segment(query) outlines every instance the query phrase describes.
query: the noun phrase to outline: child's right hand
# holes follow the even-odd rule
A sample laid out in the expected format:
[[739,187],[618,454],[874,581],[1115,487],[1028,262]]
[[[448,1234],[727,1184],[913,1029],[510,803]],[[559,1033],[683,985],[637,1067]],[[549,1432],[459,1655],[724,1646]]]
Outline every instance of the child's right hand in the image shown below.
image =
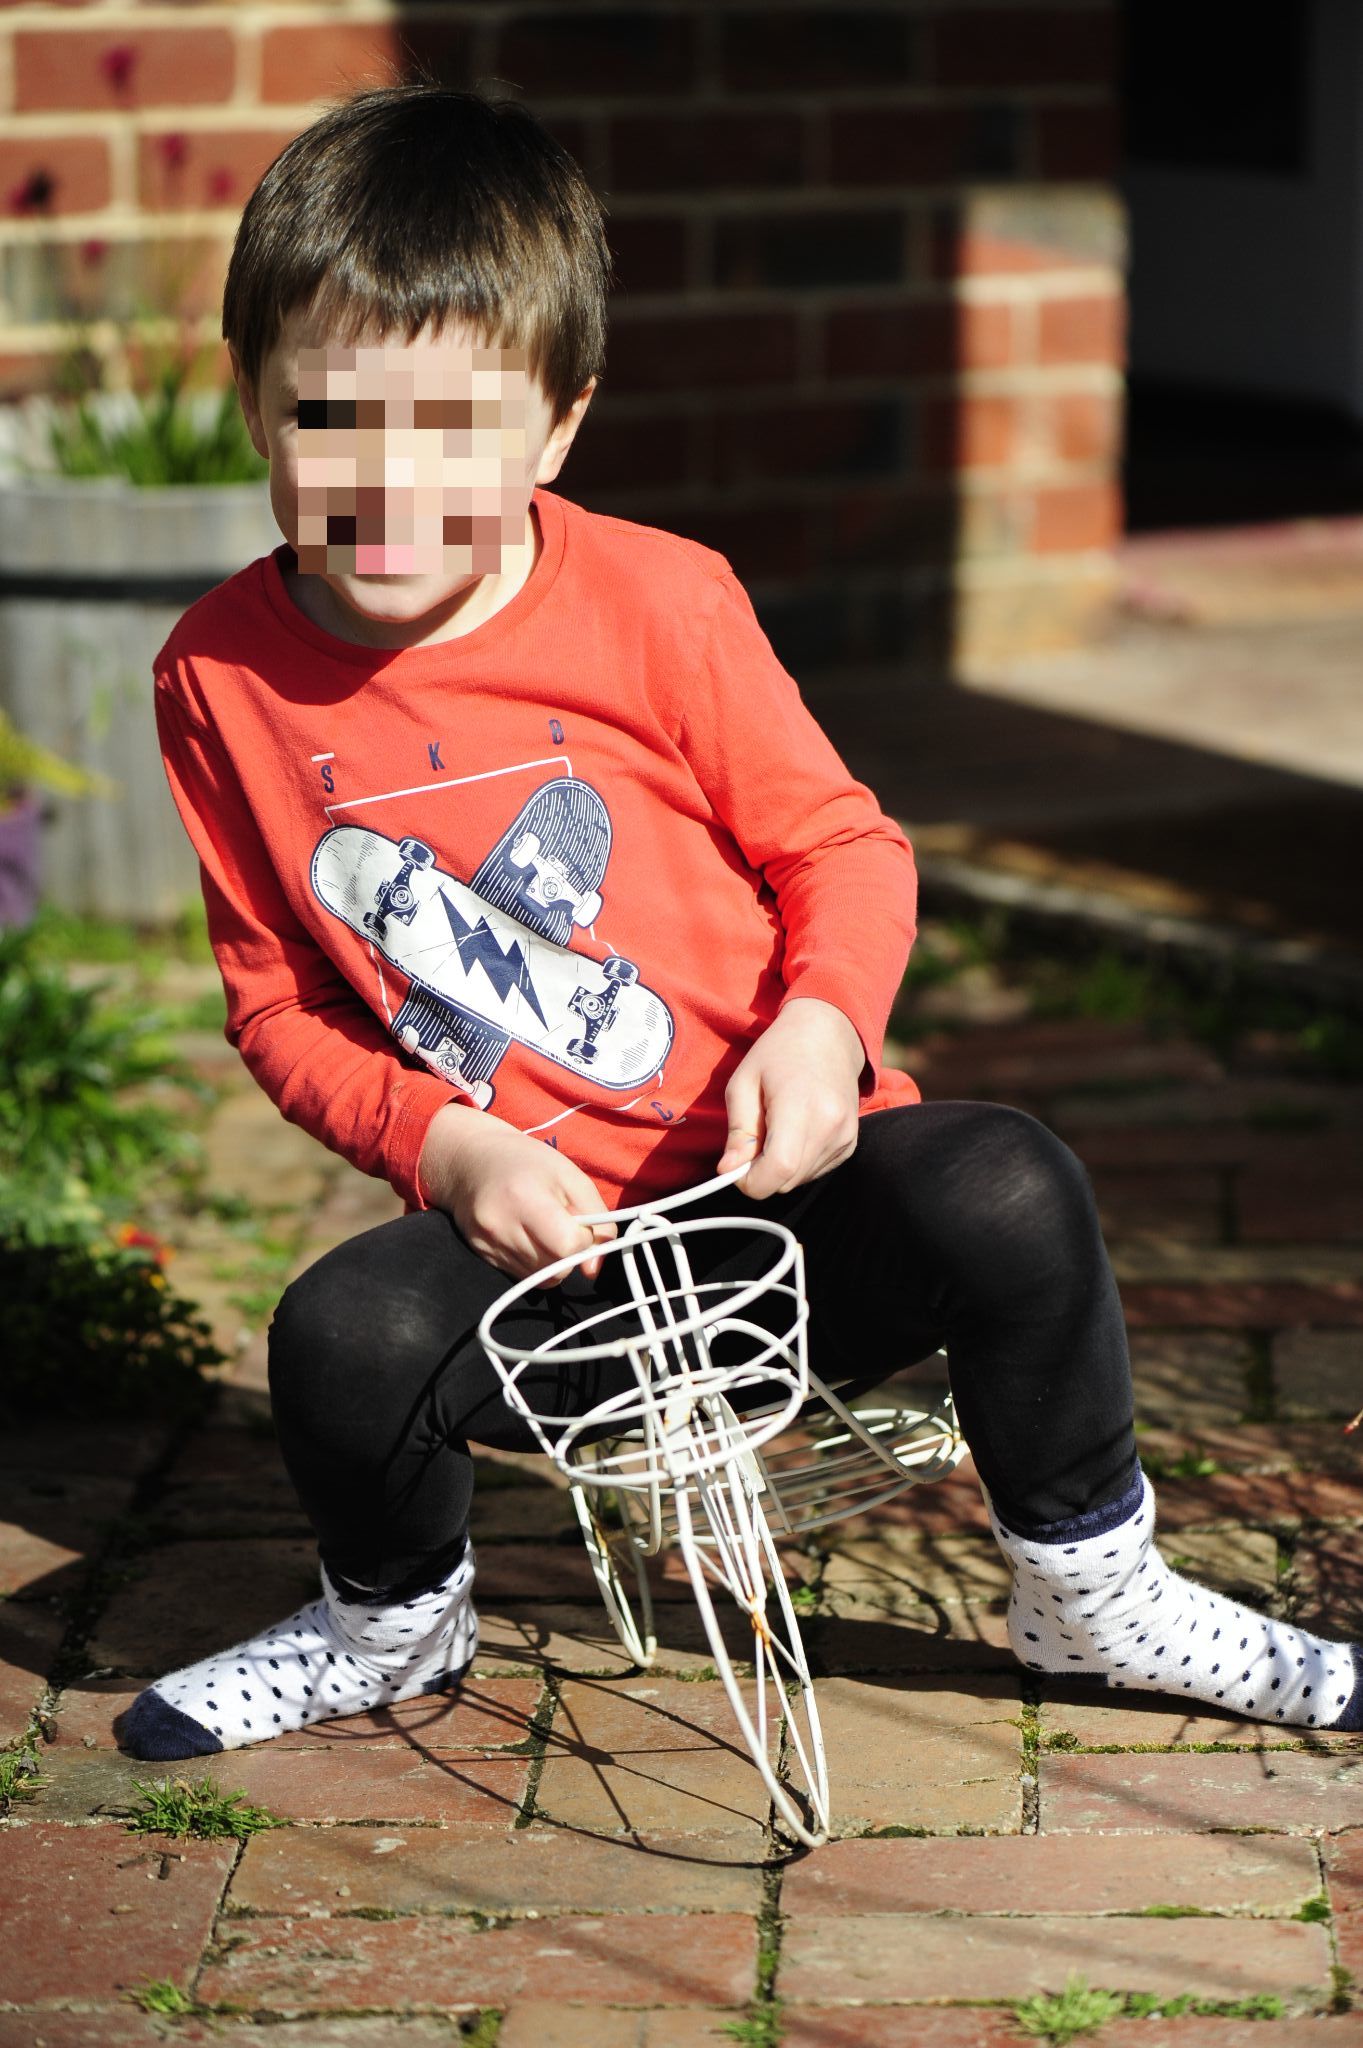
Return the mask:
[[[447,1210],[472,1249],[499,1269],[520,1279],[554,1260],[616,1235],[615,1225],[585,1226],[574,1218],[605,1207],[595,1183],[563,1154],[480,1110],[452,1103],[439,1109],[428,1127],[419,1162],[419,1183],[429,1205]],[[591,1279],[600,1271],[600,1258],[586,1261],[580,1270]]]

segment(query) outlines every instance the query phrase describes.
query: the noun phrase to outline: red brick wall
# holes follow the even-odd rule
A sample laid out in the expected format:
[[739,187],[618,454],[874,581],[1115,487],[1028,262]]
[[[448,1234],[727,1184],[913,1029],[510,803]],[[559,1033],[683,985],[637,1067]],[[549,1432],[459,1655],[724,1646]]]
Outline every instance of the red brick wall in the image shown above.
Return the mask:
[[237,211],[261,169],[323,99],[419,55],[453,84],[511,81],[581,160],[608,203],[619,276],[607,380],[563,483],[587,503],[697,535],[731,554],[783,650],[795,661],[973,659],[1081,635],[1107,596],[1106,550],[1117,528],[1123,302],[1121,216],[1114,197],[1114,0],[634,0],[459,0],[459,4],[74,0],[0,0],[0,397],[39,387],[50,374],[61,302],[105,306],[174,279],[210,322]]

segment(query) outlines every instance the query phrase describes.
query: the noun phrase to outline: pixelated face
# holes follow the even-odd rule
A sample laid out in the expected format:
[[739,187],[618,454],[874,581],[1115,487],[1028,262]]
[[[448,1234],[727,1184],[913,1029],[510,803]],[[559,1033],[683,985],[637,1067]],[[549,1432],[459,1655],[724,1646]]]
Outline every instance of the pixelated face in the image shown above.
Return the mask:
[[549,401],[519,351],[490,347],[455,330],[426,331],[414,342],[341,347],[309,330],[306,319],[294,315],[264,366],[257,398],[260,430],[271,462],[270,493],[280,528],[295,549],[299,576],[324,580],[308,591],[304,608],[346,637],[384,644],[410,644],[438,636],[483,579],[524,579],[535,543],[528,507],[535,485],[556,475],[586,401],[555,428]]

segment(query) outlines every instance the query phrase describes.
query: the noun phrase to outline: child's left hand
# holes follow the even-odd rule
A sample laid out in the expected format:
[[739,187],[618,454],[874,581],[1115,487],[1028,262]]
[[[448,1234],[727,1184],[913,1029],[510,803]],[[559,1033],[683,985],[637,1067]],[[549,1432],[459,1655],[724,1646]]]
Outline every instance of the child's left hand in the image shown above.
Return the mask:
[[739,1185],[754,1200],[790,1190],[824,1174],[850,1157],[857,1143],[859,1080],[867,1059],[859,1035],[845,1014],[832,1005],[814,998],[792,998],[737,1066],[725,1090],[730,1132],[717,1171],[723,1173],[749,1159],[751,1169]]

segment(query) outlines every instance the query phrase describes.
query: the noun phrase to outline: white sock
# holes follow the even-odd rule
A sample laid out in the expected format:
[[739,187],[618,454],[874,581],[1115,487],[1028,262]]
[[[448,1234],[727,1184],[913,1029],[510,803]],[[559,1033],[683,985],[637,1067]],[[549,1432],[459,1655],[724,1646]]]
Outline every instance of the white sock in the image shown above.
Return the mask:
[[117,1724],[120,1745],[145,1760],[168,1760],[244,1746],[340,1716],[367,1711],[425,1692],[449,1688],[461,1678],[477,1654],[478,1624],[471,1597],[475,1558],[470,1545],[456,1568],[435,1587],[405,1602],[382,1605],[372,1599],[343,1600],[322,1565],[323,1596],[256,1637],[161,1678],[139,1695]]
[[1123,1500],[1028,1538],[1005,1529],[990,1507],[991,1527],[1014,1572],[1007,1627],[1013,1652],[1026,1667],[1053,1675],[1100,1677],[1113,1689],[1156,1690],[1225,1707],[1249,1718],[1298,1726],[1353,1729],[1363,1726],[1363,1654],[1244,1608],[1227,1597],[1194,1584],[1169,1568],[1154,1545],[1155,1500],[1143,1472]]

